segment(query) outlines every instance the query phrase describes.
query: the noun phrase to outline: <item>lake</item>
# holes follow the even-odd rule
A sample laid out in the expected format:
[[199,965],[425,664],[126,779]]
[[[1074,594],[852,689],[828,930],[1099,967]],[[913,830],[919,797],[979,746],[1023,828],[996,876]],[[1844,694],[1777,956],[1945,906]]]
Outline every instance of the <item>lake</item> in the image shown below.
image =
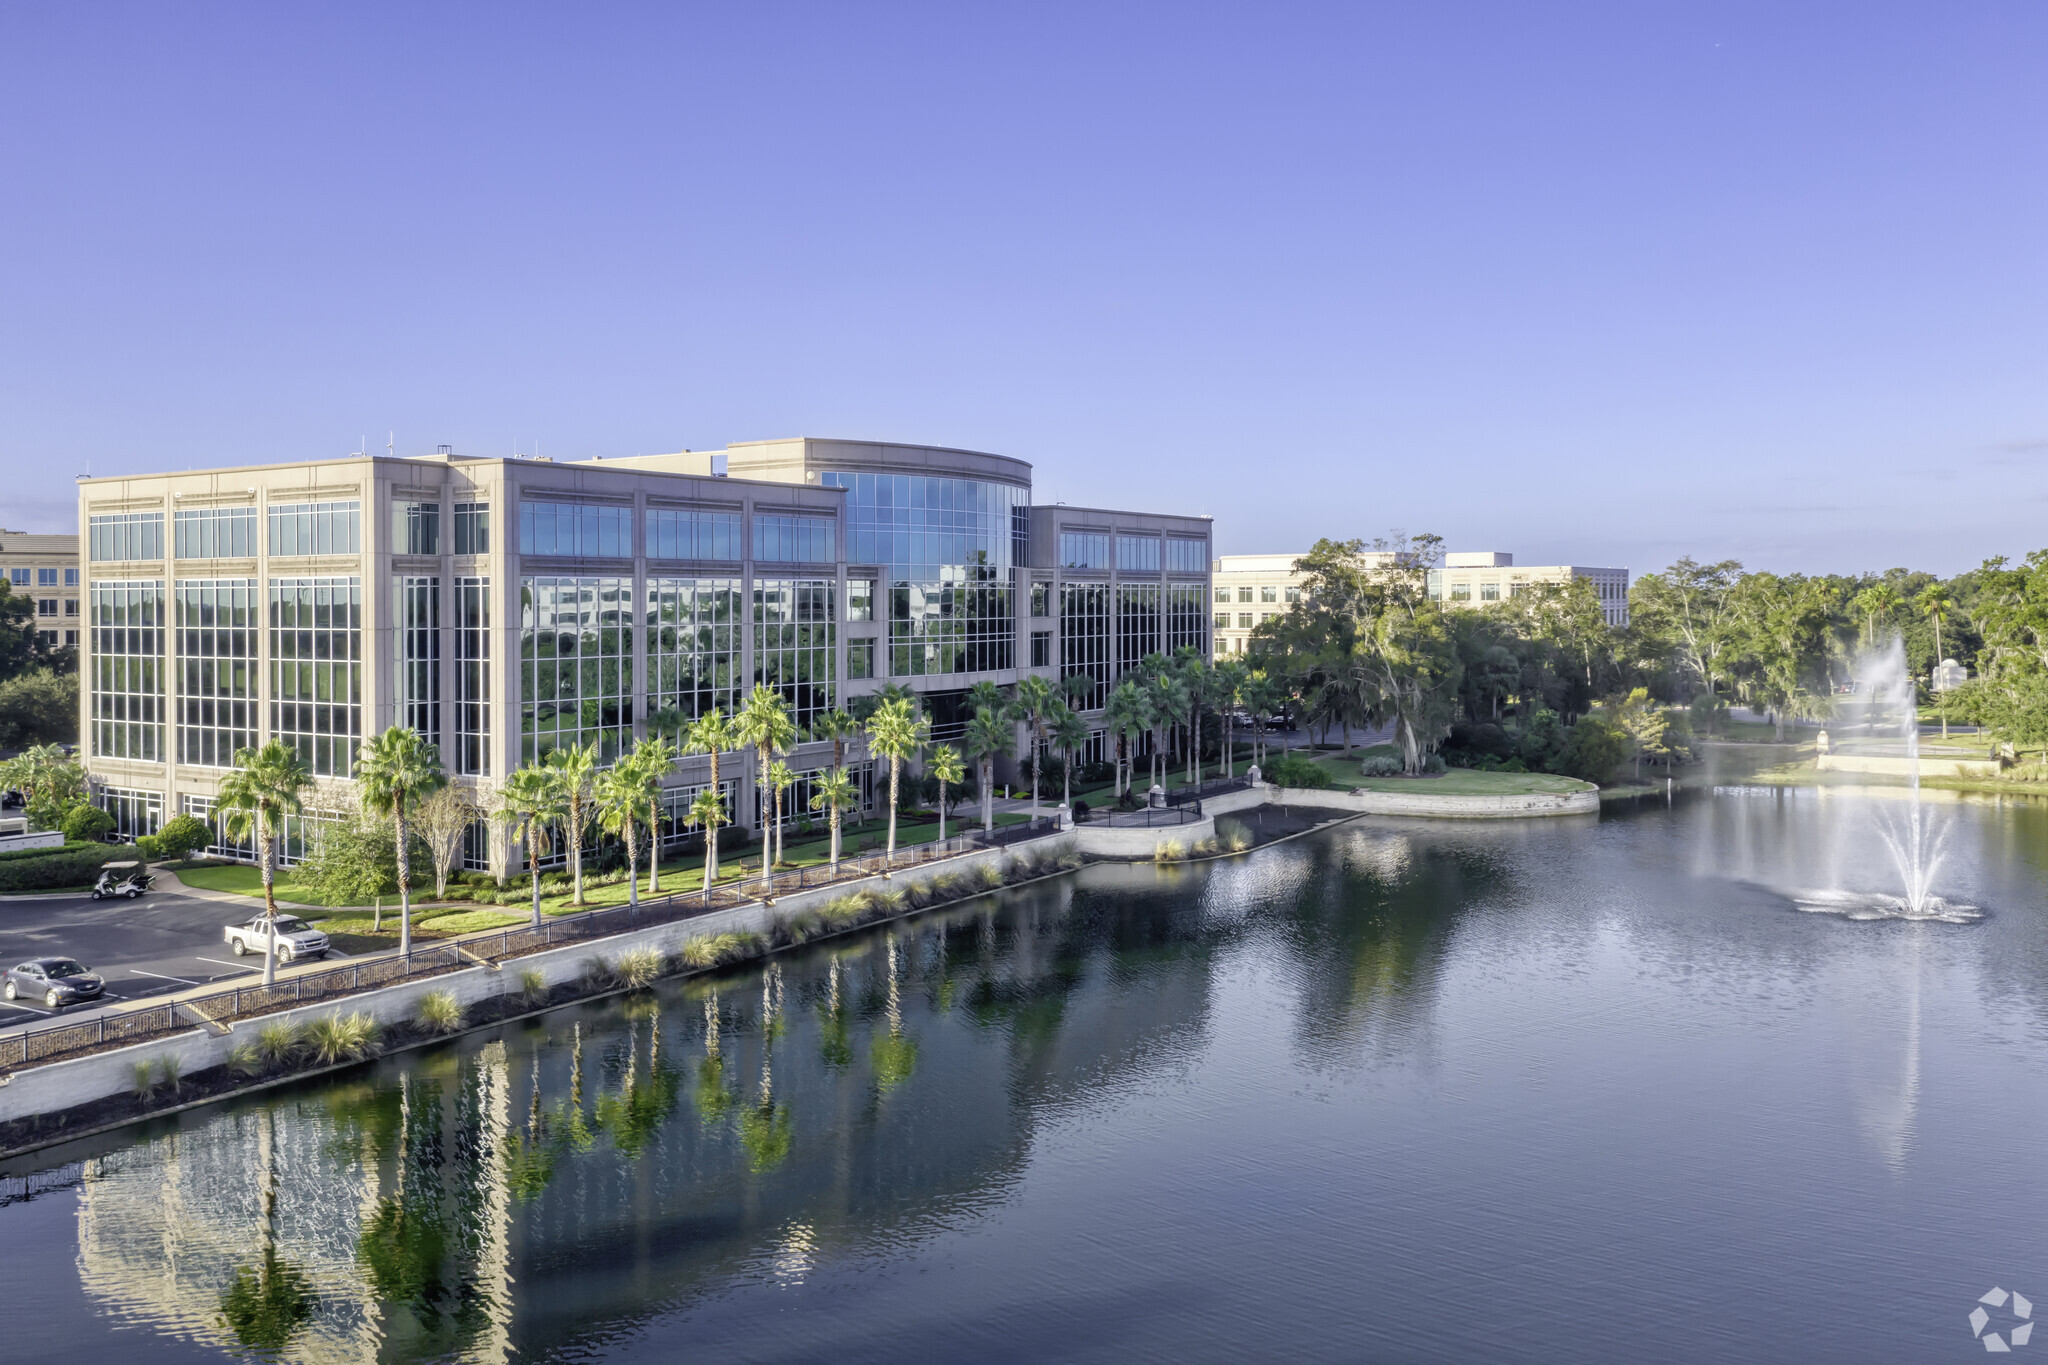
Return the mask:
[[[1981,1354],[1968,1314],[1994,1285],[2048,1305],[2048,917],[2048,807],[1973,799],[1933,807],[1948,840],[1937,891],[1982,913],[1959,924],[1815,912],[1814,890],[1886,891],[1894,880],[1875,824],[1900,798],[1732,784],[1578,819],[1475,824],[1359,819],[1237,859],[1184,868],[1100,866],[780,957],[769,965],[573,1009],[13,1163],[0,1225],[9,1358],[384,1360],[1383,1360],[1566,1361],[1938,1360]],[[2022,1325],[2008,1299],[1985,1330]]]

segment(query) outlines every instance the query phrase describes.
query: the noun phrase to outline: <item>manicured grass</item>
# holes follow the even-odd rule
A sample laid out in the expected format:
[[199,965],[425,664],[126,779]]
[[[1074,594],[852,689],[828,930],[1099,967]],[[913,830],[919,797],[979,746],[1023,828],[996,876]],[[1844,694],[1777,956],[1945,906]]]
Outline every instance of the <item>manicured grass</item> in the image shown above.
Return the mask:
[[419,920],[418,927],[424,931],[454,935],[503,928],[525,923],[530,920],[530,913],[513,913],[507,909],[493,908],[480,908],[474,910],[440,915]]
[[[199,888],[245,895],[260,899],[262,895],[261,872],[254,866],[235,864],[223,864],[203,867],[194,867],[175,873],[181,882]],[[274,892],[278,900],[312,905],[345,906],[348,902],[328,899],[281,876],[274,882]]]
[[1489,796],[1571,792],[1587,789],[1588,785],[1576,779],[1555,774],[1494,772],[1454,768],[1437,777],[1362,777],[1359,770],[1361,760],[1368,755],[1393,755],[1393,746],[1381,745],[1356,751],[1356,757],[1349,761],[1330,755],[1318,755],[1314,760],[1330,777],[1330,786],[1344,791],[1359,788],[1369,791],[1435,795]]

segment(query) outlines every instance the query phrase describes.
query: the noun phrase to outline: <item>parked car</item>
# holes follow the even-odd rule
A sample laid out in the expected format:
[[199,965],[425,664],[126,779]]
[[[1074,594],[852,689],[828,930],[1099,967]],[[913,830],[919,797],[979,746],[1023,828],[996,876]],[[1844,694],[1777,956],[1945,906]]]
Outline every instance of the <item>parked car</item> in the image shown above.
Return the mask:
[[104,981],[74,960],[66,958],[44,958],[22,963],[6,971],[5,985],[0,990],[9,1001],[25,998],[39,998],[51,1009],[101,996],[104,990]]
[[[301,958],[325,956],[330,950],[329,938],[299,917],[280,914],[276,920],[278,961],[287,963]],[[223,938],[237,956],[265,953],[269,946],[270,919],[264,914],[258,914],[243,924],[225,926]]]
[[138,861],[106,863],[91,893],[93,899],[98,900],[117,896],[132,899],[144,894],[153,886],[153,875]]

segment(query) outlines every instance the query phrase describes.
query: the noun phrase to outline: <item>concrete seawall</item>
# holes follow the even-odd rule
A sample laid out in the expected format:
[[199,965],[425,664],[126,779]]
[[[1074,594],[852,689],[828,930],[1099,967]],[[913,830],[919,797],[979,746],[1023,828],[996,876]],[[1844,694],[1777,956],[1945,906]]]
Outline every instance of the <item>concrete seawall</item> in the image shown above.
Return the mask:
[[1343,792],[1333,790],[1288,792],[1274,800],[1291,800],[1316,806],[1356,811],[1366,814],[1462,819],[1508,819],[1547,817],[1599,813],[1599,789],[1588,786],[1583,791],[1486,796],[1371,791]]

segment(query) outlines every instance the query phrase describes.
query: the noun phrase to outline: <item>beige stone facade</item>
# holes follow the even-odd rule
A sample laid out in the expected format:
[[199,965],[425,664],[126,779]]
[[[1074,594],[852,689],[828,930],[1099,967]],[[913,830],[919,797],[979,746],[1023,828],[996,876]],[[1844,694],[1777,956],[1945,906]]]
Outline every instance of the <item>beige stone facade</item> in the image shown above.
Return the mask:
[[30,534],[0,529],[0,577],[5,579],[13,596],[28,599],[33,605],[38,650],[47,653],[78,645],[82,625],[81,567],[77,536]]
[[1536,583],[1564,583],[1583,578],[1593,582],[1604,617],[1608,625],[1621,628],[1629,623],[1628,592],[1630,576],[1627,568],[1555,565],[1547,566],[1515,566],[1512,554],[1501,552],[1453,552],[1446,554],[1444,568],[1430,572],[1431,593],[1453,607],[1478,607],[1509,599]]

